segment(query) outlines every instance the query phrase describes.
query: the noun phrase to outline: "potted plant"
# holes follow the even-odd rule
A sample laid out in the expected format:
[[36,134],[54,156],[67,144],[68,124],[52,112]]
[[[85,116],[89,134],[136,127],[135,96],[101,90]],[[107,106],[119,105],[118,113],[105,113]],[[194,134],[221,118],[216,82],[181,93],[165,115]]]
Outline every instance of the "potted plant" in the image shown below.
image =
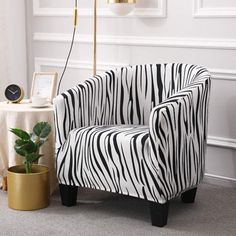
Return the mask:
[[49,135],[51,131],[51,127],[49,123],[45,122],[38,122],[33,128],[33,132],[29,133],[23,130],[18,128],[13,128],[9,130],[18,137],[15,141],[14,149],[17,153],[23,157],[23,165],[13,166],[8,169],[8,203],[9,207],[14,209],[21,210],[33,210],[43,208],[49,205],[50,184],[49,186],[49,171],[48,167],[41,165],[36,164],[39,158],[43,156],[40,152],[40,147],[46,142]]

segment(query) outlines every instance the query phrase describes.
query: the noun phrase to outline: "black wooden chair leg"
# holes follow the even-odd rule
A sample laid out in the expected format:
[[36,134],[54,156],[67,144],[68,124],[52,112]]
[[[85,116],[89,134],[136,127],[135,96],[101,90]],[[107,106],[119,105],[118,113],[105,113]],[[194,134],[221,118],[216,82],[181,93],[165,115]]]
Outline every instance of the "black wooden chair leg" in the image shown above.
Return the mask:
[[77,186],[73,186],[67,185],[59,184],[60,193],[61,197],[62,205],[70,207],[71,206],[72,206],[76,205],[77,197],[78,188]]
[[181,198],[182,202],[187,203],[194,203],[196,194],[197,188],[193,188],[193,189],[188,190],[185,192],[181,194]]
[[165,204],[161,204],[154,202],[149,202],[151,217],[151,221],[153,226],[163,227],[167,224],[168,214],[169,204],[168,200]]

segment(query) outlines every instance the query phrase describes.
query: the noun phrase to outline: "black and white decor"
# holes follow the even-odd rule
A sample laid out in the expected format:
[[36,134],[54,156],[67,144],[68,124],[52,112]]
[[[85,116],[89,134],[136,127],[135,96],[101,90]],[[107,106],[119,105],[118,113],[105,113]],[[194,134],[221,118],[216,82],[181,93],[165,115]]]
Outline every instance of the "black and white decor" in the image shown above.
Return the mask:
[[62,199],[65,205],[74,205],[76,201],[77,186],[81,186],[108,191],[144,199],[150,201],[152,220],[153,225],[162,226],[167,223],[168,201],[182,193],[183,202],[193,202],[197,186],[202,179],[204,173],[208,114],[208,104],[210,92],[210,75],[206,69],[199,66],[174,63],[176,64],[156,64],[131,66],[109,71],[91,78],[58,96],[54,100],[56,132],[57,166],[57,174],[61,189]]

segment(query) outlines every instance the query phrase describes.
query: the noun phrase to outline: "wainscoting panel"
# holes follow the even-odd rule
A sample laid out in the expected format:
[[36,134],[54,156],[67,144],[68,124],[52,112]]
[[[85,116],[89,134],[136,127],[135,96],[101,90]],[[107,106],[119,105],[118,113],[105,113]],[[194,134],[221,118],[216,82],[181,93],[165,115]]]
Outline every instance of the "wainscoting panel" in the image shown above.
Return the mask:
[[[229,6],[231,5],[225,5],[223,4],[228,2],[226,1],[225,0],[221,0],[222,4],[219,5],[221,6],[213,5],[215,4],[208,6],[204,6],[204,2],[207,2],[207,0],[194,0],[194,8],[193,13],[194,11],[194,17],[199,17],[210,18],[214,17],[215,18],[221,18],[219,17],[228,18],[232,18],[236,17],[236,4]],[[214,2],[218,2],[220,1],[216,1]],[[210,1],[213,2],[215,1]],[[232,0],[231,2],[233,2]]]

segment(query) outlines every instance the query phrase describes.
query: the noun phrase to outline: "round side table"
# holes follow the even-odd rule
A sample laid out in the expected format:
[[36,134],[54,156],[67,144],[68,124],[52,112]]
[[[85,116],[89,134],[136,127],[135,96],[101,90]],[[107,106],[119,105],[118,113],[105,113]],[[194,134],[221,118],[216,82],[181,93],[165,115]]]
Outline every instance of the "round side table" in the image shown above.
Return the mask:
[[[14,144],[16,136],[10,132],[10,128],[20,128],[27,131],[31,131],[33,127],[37,122],[42,121],[48,122],[52,127],[52,131],[48,138],[48,141],[42,146],[41,151],[45,155],[39,159],[39,164],[47,165],[50,169],[50,185],[51,193],[56,189],[57,183],[55,167],[55,145],[54,122],[54,117],[53,106],[49,105],[45,107],[36,108],[32,107],[32,104],[28,100],[24,100],[20,103],[16,103],[0,102],[0,122],[1,126],[0,151],[0,174],[7,170],[7,168],[15,165],[22,164],[22,157],[17,154],[14,149]],[[2,184],[0,182],[0,187]]]

